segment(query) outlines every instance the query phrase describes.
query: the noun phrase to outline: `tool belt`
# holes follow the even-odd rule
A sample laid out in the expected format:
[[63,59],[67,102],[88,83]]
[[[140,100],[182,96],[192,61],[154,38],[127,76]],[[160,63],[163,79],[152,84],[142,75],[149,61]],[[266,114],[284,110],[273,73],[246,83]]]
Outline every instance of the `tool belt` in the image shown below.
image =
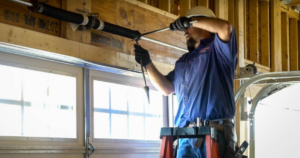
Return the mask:
[[[225,147],[225,152],[223,157],[226,158],[234,158],[237,150],[238,150],[237,141],[236,128],[235,130],[234,120],[232,119],[221,119],[217,120],[206,120],[202,123],[201,124],[205,126],[209,126],[214,127],[219,131],[223,132],[226,146]],[[196,142],[195,147],[201,147],[202,141],[203,138],[198,138]],[[197,125],[193,122],[186,127],[194,127]]]

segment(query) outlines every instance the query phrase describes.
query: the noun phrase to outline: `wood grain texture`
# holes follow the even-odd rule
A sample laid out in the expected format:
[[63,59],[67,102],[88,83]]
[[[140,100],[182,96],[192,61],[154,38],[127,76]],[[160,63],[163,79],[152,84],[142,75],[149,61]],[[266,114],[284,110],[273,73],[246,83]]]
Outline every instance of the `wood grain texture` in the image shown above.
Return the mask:
[[[25,6],[9,1],[5,0],[1,0],[0,3],[0,23],[3,23],[28,29],[56,36],[60,36],[61,28],[61,21],[57,19],[51,18],[38,13],[32,12]],[[46,4],[59,8],[61,8],[61,1],[59,0],[49,0]]]
[[249,0],[249,29],[250,45],[249,50],[250,56],[250,60],[255,62],[258,63],[259,63],[259,45],[258,47],[259,41],[258,24],[258,15],[259,1],[257,0]]
[[209,8],[209,0],[198,0],[198,6],[203,6]]
[[229,1],[225,0],[214,0],[214,12],[217,18],[224,19],[224,20],[228,20],[228,4],[227,2]]
[[[96,0],[92,0],[92,12],[97,12],[101,15],[100,20],[134,30],[137,30],[143,33],[163,28],[168,27],[170,23],[174,21],[173,19],[154,12],[150,11],[128,2],[121,0],[104,0],[100,1]],[[134,45],[135,43],[130,39],[124,38],[120,36],[114,35],[109,33],[92,30],[92,38],[91,43],[98,46],[127,54],[133,54]],[[152,59],[160,62],[164,62],[170,64],[175,64],[175,62],[184,52],[149,42],[145,41],[140,41],[139,44],[144,48],[148,50],[150,54]],[[185,39],[182,32],[163,31],[165,32],[161,32],[152,34],[145,36],[150,38],[184,48],[186,48]]]
[[164,1],[160,0],[159,1],[159,9],[161,9],[165,11],[170,12],[171,11],[171,7],[170,9],[171,5],[171,0],[162,0]]
[[[98,63],[121,67],[129,69],[136,70],[140,71],[140,65],[136,63],[134,59],[134,55],[127,54],[96,46],[66,39],[33,31],[1,23],[0,24],[1,35],[0,38],[0,42],[4,42],[36,49],[47,51],[59,54],[67,55],[73,57],[75,57]],[[158,61],[152,62],[155,64],[159,71],[165,75],[172,70],[173,70],[174,66],[172,65],[163,63]]]
[[191,0],[180,0],[179,2],[180,8],[180,12],[179,10],[180,16],[185,16],[185,14],[191,7]]
[[290,18],[295,18],[299,20],[299,13],[298,13],[291,8],[291,7],[286,5],[282,3],[280,3],[281,12],[286,12]]
[[[80,30],[73,31],[70,25],[70,23],[63,21],[62,22],[62,28],[61,26],[62,32],[62,37],[72,40],[81,42],[86,43],[91,43],[91,30],[79,31]],[[70,0],[62,0],[62,9],[77,13],[78,12],[77,9],[88,12],[86,14],[91,11],[91,0],[76,0],[78,1]],[[85,13],[81,13],[79,14],[83,14]]]
[[280,4],[281,2],[277,0],[270,0],[270,4],[271,26],[271,31],[270,29],[271,37],[271,71],[273,72],[277,72],[282,70],[281,61],[281,32],[277,30],[281,30],[281,15]]
[[289,58],[290,54],[289,49],[289,21],[288,14],[285,12],[281,12],[281,36],[282,54],[282,71],[290,71],[290,65]]
[[298,24],[297,19],[291,18],[289,20],[289,39],[290,61],[290,69],[291,71],[295,71],[298,70],[298,62],[299,64],[298,57]]
[[269,2],[267,1],[260,1],[260,39],[260,63],[263,65],[270,67],[270,27],[269,8]]

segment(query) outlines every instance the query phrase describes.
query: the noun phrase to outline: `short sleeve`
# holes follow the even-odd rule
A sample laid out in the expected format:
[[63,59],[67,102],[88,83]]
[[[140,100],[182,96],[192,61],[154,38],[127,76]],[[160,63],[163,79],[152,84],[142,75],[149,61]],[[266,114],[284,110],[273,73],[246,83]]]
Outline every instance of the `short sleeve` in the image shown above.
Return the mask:
[[236,36],[234,28],[232,26],[232,31],[230,40],[227,42],[222,41],[218,36],[219,35],[215,34],[214,44],[217,51],[222,58],[221,58],[222,60],[230,62],[235,61],[235,60],[237,57],[238,50],[237,45]]
[[171,82],[175,81],[174,80],[174,70],[170,72],[169,71],[168,75],[164,76]]

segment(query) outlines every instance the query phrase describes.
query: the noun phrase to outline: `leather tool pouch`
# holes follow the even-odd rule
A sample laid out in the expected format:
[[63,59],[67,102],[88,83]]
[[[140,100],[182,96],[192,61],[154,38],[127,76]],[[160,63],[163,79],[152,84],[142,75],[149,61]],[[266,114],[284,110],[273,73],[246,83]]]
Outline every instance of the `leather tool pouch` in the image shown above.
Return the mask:
[[224,158],[233,158],[235,157],[235,153],[237,149],[237,140],[236,131],[233,123],[227,123],[225,124],[224,125],[224,135],[226,146],[225,151]]

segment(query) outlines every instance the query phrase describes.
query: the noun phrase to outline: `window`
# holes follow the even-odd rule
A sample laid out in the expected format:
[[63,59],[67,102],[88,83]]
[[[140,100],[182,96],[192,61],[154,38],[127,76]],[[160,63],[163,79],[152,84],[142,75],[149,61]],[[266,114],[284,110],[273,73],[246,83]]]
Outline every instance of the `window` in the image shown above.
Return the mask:
[[162,117],[162,111],[163,107],[162,94],[156,91],[150,90],[150,103],[149,105],[143,88],[140,88],[131,86],[112,83],[97,80],[93,80],[93,94],[94,116],[94,137],[97,138],[122,139],[154,140],[159,140],[160,131],[163,122]]
[[0,136],[16,136],[39,137],[75,138],[77,137],[76,130],[76,77],[56,74],[52,73],[19,68],[15,67],[0,65],[0,75],[1,73],[0,82]]

